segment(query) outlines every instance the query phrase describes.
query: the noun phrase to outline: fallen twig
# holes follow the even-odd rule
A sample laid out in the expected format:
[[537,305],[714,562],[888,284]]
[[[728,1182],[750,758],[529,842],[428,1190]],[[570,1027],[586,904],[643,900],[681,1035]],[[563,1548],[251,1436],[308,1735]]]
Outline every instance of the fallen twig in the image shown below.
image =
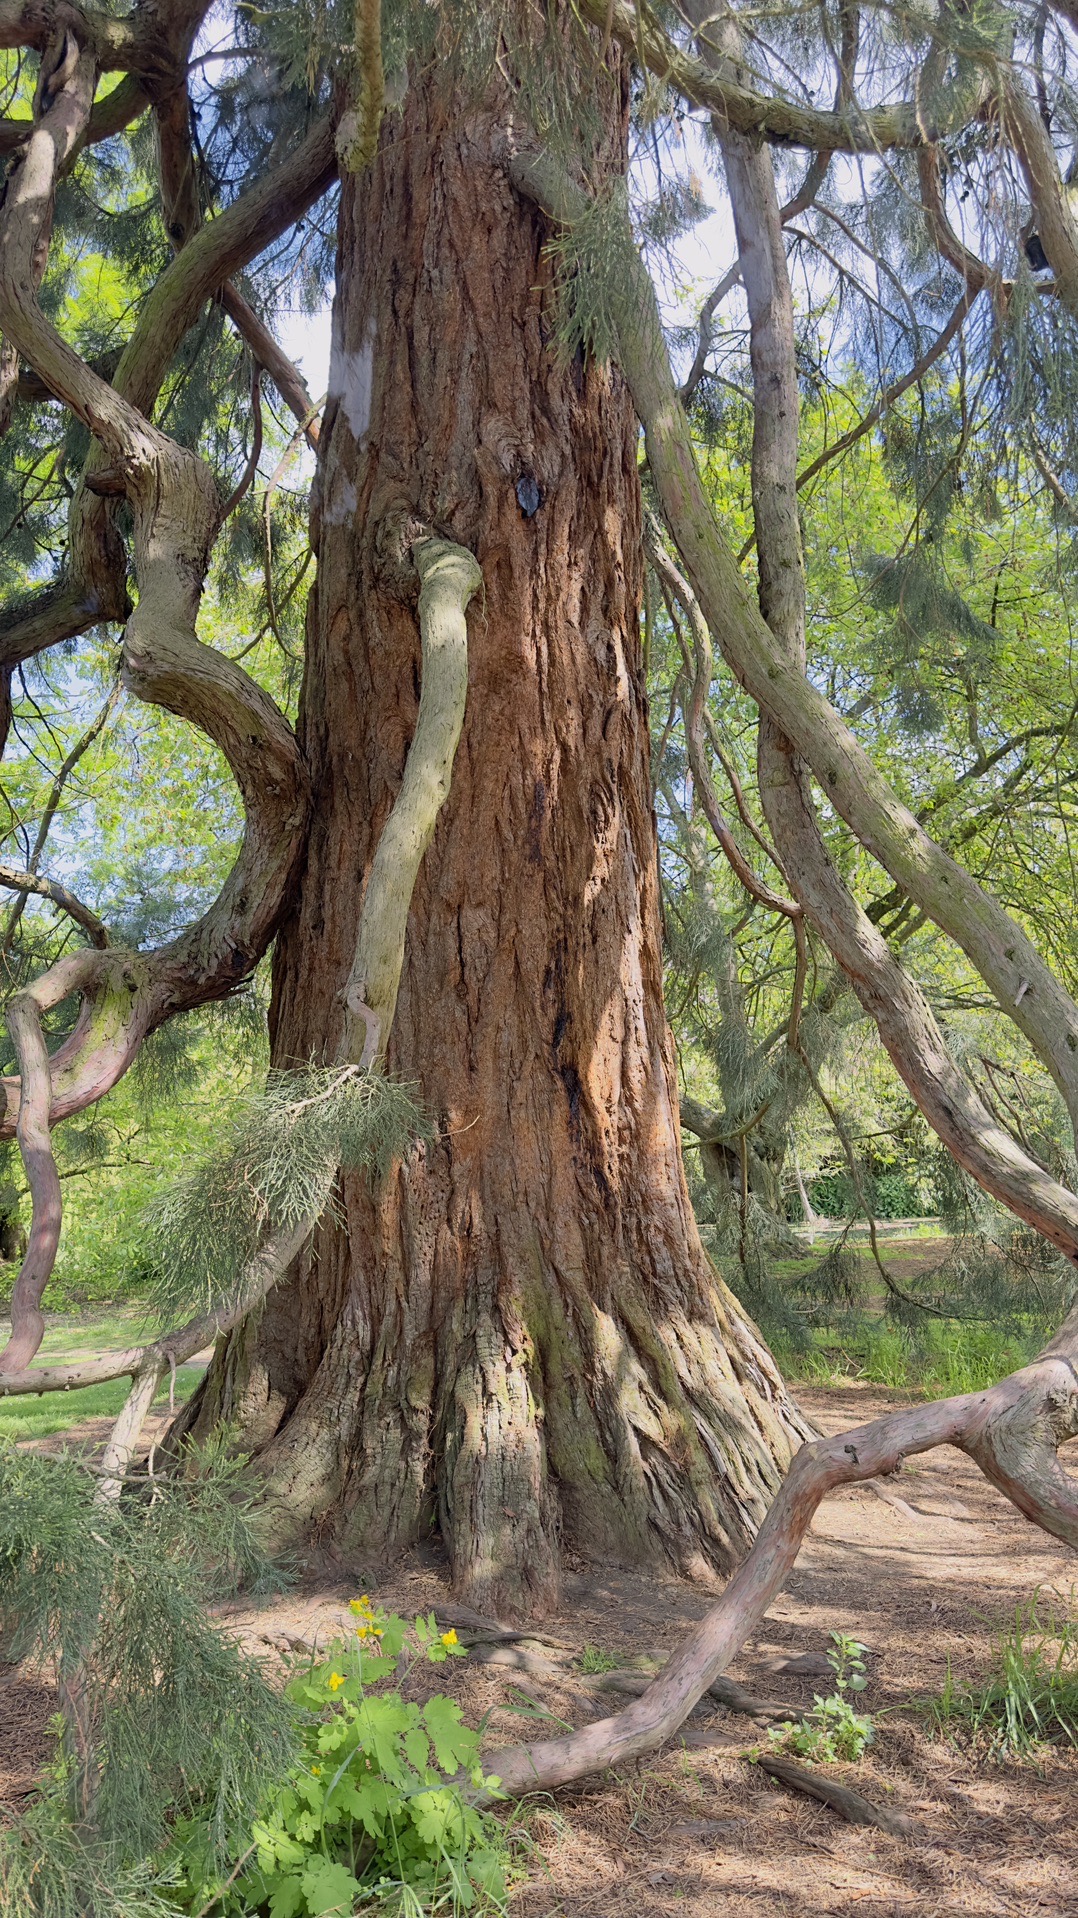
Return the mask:
[[914,1832],[913,1822],[905,1814],[879,1806],[851,1788],[782,1756],[768,1752],[757,1752],[750,1761],[790,1788],[807,1794],[826,1804],[851,1823],[874,1826],[895,1836],[908,1837]]

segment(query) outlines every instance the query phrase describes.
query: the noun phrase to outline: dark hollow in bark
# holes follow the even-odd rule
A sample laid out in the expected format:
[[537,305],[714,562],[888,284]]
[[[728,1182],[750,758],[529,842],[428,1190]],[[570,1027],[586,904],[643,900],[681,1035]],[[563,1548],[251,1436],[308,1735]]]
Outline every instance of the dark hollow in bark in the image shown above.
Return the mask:
[[[359,1565],[440,1527],[458,1589],[483,1610],[534,1614],[555,1603],[563,1550],[711,1579],[745,1553],[803,1428],[762,1341],[710,1266],[697,1235],[681,1167],[672,1045],[663,1012],[656,853],[639,623],[641,580],[637,436],[631,403],[617,372],[555,354],[546,221],[512,192],[499,161],[498,102],[461,110],[423,85],[386,124],[374,165],[342,190],[332,390],[321,439],[316,523],[318,586],[311,606],[300,731],[315,789],[315,822],[294,915],[277,944],[272,1023],[275,1064],[334,1054],[365,876],[397,789],[416,719],[420,652],[416,617],[385,546],[388,525],[425,525],[475,552],[485,581],[469,612],[470,695],[449,798],[416,885],[388,1067],[420,1088],[438,1133],[373,1194],[358,1178],[342,1181],[339,1219],[324,1221],[300,1267],[216,1361],[187,1423],[235,1416],[267,1479],[272,1527],[280,1537],[328,1533]],[[607,169],[624,164],[625,98],[612,86]]]

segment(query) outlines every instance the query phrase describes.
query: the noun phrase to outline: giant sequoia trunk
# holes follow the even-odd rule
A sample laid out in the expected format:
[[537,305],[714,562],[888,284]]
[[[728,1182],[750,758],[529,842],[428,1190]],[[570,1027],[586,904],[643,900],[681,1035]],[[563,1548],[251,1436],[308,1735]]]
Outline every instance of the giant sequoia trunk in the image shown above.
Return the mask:
[[[480,1605],[536,1612],[555,1599],[563,1551],[712,1577],[745,1551],[801,1429],[767,1350],[709,1264],[697,1237],[681,1164],[672,1048],[663,1013],[656,855],[639,625],[641,576],[637,430],[618,374],[552,350],[553,295],[543,220],[506,183],[496,104],[461,111],[424,85],[386,126],[376,163],[342,192],[332,395],[322,437],[316,515],[318,582],[311,609],[300,732],[314,780],[316,821],[294,915],[278,943],[272,1014],[274,1062],[287,1066],[336,1047],[365,876],[398,785],[416,717],[420,652],[415,612],[385,533],[406,514],[473,550],[485,583],[471,610],[469,703],[450,793],[413,899],[389,1069],[419,1087],[437,1132],[376,1190],[349,1178],[307,1257],[213,1369],[197,1416],[236,1415],[267,1476],[279,1532],[328,1534],[360,1564],[440,1528],[458,1586]],[[625,125],[613,89],[607,167],[622,165]]]

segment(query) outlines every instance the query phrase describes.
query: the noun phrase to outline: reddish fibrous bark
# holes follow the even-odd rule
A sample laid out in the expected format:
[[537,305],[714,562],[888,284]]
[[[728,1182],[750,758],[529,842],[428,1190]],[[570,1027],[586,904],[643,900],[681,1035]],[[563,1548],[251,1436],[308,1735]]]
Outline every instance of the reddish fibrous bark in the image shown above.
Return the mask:
[[[269,1298],[261,1327],[236,1334],[189,1417],[201,1431],[222,1414],[236,1418],[266,1480],[271,1521],[280,1536],[330,1534],[345,1553],[390,1552],[439,1526],[458,1586],[475,1603],[537,1613],[556,1601],[564,1549],[713,1577],[746,1549],[802,1428],[762,1342],[710,1267],[698,1239],[681,1168],[672,1047],[663,1014],[656,854],[639,631],[640,512],[633,410],[618,373],[550,351],[554,317],[548,224],[512,195],[500,160],[511,103],[496,92],[480,107],[446,99],[434,76],[412,89],[369,170],[342,185],[334,360],[314,510],[319,570],[310,618],[300,734],[312,771],[316,812],[295,917],[278,940],[272,1016],[274,1062],[282,1067],[337,1044],[361,901],[416,721],[417,618],[398,568],[395,527],[426,524],[475,553],[485,584],[469,615],[469,701],[449,798],[416,884],[388,1067],[419,1087],[439,1132],[374,1194],[358,1177],[342,1181],[341,1218],[324,1222],[297,1274]],[[597,168],[613,176],[624,166],[624,96],[605,79],[609,134]]]

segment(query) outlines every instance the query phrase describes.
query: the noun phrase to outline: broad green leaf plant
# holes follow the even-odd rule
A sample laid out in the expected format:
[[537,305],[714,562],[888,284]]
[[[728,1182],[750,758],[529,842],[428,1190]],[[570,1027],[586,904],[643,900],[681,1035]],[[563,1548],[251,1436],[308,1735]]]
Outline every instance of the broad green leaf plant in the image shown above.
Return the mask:
[[286,1694],[301,1723],[299,1754],[293,1769],[250,1828],[250,1843],[226,1884],[213,1867],[207,1832],[197,1818],[178,1827],[173,1855],[179,1908],[194,1915],[211,1906],[225,1918],[323,1918],[380,1902],[402,1913],[503,1910],[505,1848],[495,1821],[474,1802],[496,1794],[498,1780],[482,1774],[479,1734],[464,1724],[458,1704],[441,1694],[421,1705],[403,1697],[400,1686],[416,1663],[436,1665],[465,1652],[453,1630],[441,1632],[433,1614],[412,1621],[381,1612],[366,1595],[351,1602],[355,1625],[352,1636],[331,1646],[327,1656],[294,1672]]

